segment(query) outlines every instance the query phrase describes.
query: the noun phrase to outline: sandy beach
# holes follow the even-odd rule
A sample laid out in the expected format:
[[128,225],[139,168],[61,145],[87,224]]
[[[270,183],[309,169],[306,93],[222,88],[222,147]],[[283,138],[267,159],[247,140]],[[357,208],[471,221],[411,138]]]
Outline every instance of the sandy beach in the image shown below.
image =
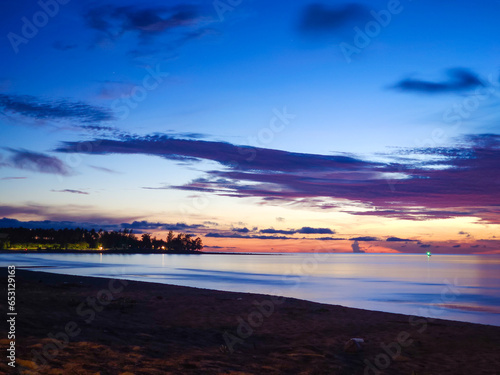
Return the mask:
[[[16,308],[15,339],[16,369],[11,368],[5,355],[0,363],[0,373],[51,374],[289,374],[451,374],[500,374],[500,327],[430,319],[328,305],[294,299],[255,294],[225,292],[160,284],[61,275],[16,269]],[[7,308],[7,270],[2,268],[2,313],[5,319]],[[8,352],[10,341],[7,337],[9,326],[1,324],[0,341],[4,353]],[[352,338],[363,338],[364,344],[345,347],[345,343]]]

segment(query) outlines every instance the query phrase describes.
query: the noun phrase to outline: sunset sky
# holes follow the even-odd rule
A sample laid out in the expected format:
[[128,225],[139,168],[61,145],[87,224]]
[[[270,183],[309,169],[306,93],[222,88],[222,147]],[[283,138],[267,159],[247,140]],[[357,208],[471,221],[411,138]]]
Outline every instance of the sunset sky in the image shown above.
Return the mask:
[[169,229],[201,235],[208,251],[350,251],[354,240],[368,252],[500,253],[500,42],[500,1],[442,1],[406,0],[341,2],[229,0],[203,1],[21,1],[1,3],[0,138],[0,226],[123,228],[164,236]]

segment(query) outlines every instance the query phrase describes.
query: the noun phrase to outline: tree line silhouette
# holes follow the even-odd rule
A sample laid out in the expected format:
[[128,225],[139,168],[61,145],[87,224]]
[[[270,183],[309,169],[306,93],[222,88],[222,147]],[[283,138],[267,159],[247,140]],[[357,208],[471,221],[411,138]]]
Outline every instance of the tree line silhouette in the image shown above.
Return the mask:
[[175,234],[170,230],[165,240],[153,237],[148,233],[141,234],[140,240],[131,230],[125,229],[117,231],[91,230],[81,228],[69,229],[33,229],[18,227],[20,228],[0,228],[0,249],[78,250],[110,250],[156,252],[187,253],[201,252],[203,245],[200,237],[195,238],[189,234],[181,233]]

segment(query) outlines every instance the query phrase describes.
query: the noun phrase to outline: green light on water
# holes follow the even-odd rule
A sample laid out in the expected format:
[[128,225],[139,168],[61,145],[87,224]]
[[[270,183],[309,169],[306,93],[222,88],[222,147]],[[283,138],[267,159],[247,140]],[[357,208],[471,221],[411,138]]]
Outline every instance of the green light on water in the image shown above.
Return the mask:
[[427,253],[427,256],[431,256],[431,252],[429,250]]

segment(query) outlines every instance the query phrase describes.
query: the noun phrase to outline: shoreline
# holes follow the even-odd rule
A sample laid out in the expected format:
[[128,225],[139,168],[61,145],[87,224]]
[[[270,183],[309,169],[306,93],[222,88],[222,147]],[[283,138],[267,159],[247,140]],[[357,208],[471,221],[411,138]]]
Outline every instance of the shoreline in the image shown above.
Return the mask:
[[111,254],[136,255],[165,254],[163,255],[283,255],[283,253],[262,253],[240,252],[213,252],[209,251],[187,252],[177,252],[155,251],[136,251],[114,250],[77,250],[73,249],[63,250],[41,250],[33,249],[23,250],[5,249],[1,249],[0,254],[97,254],[104,254],[102,255]]
[[137,254],[142,254],[146,255],[151,254],[172,254],[195,255],[200,255],[206,252],[178,252],[154,251],[130,251],[114,249],[104,250],[78,250],[74,249],[60,250],[56,250],[52,249],[48,250],[40,249],[17,250],[11,249],[0,249],[0,254],[130,254],[128,255]]
[[[379,370],[386,374],[468,374],[473,373],[496,374],[499,367],[500,327],[379,312],[260,294],[229,292],[153,283],[67,275],[16,269],[16,295],[17,307],[16,356],[25,374],[53,374],[66,373],[87,374],[199,374],[281,374],[374,374]],[[363,338],[365,342],[362,352],[344,351],[344,344],[351,338]],[[0,372],[11,373],[5,357],[0,364]],[[0,338],[3,348],[6,343],[6,326],[2,325]],[[2,287],[6,296],[6,270],[2,267]]]

